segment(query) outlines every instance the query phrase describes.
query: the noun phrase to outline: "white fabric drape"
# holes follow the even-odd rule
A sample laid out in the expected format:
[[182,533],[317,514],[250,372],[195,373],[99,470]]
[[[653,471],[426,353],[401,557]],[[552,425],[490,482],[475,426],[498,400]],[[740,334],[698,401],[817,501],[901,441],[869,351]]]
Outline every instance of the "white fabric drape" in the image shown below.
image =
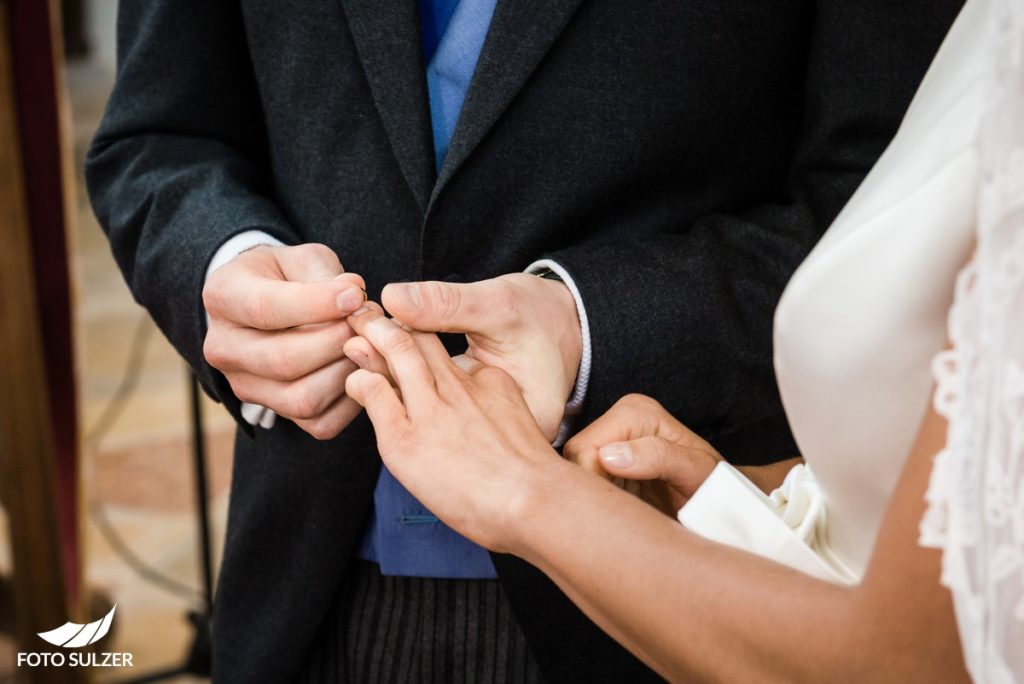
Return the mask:
[[949,420],[947,444],[936,460],[927,495],[928,508],[921,526],[921,544],[943,549],[942,582],[952,593],[967,666],[975,681],[997,684],[1024,681],[1024,4],[1019,0],[991,2],[994,99],[977,137],[982,166],[979,192],[976,253],[960,274],[949,320],[950,350],[938,355],[933,366],[938,386],[934,401],[937,411]]

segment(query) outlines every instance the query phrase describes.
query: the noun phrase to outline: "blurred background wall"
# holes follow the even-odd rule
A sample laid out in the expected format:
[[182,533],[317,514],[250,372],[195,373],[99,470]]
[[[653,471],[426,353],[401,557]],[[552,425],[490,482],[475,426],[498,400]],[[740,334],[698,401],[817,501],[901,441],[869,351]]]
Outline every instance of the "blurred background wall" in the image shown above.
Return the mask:
[[[71,286],[78,439],[77,528],[80,535],[82,609],[89,620],[114,603],[118,604],[114,627],[101,650],[133,652],[135,666],[132,671],[94,670],[94,681],[118,681],[181,664],[194,636],[185,612],[202,608],[191,451],[187,372],[182,362],[131,297],[112,258],[105,237],[93,217],[83,185],[82,162],[112,86],[115,72],[116,0],[67,0],[54,4],[66,27],[64,60],[57,81],[66,94],[67,110],[63,123],[67,140],[68,182],[67,259]],[[231,461],[232,423],[225,411],[203,397],[215,563],[222,543]],[[15,667],[15,652],[20,648],[10,631],[12,554],[8,514],[0,506],[0,579],[0,619],[0,682],[31,681],[28,673]],[[176,677],[168,681],[197,681],[191,677]],[[39,632],[59,625],[39,624]]]

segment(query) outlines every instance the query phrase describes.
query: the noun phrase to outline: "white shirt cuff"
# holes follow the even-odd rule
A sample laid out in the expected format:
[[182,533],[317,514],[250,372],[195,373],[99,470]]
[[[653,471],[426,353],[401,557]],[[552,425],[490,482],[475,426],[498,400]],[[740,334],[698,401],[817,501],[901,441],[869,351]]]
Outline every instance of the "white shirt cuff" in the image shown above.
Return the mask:
[[[281,241],[260,230],[250,230],[238,234],[229,239],[218,248],[208,266],[205,277],[207,281],[214,271],[223,266],[242,253],[258,246],[284,246]],[[244,420],[251,425],[269,429],[273,426],[276,419],[276,412],[259,405],[242,402],[240,412]]]
[[549,259],[543,259],[530,264],[524,272],[534,274],[548,269],[557,275],[570,291],[574,299],[581,328],[582,347],[581,360],[574,389],[566,406],[564,418],[560,426],[558,434],[553,444],[557,447],[562,445],[568,438],[571,427],[571,418],[580,412],[585,398],[591,372],[592,346],[588,317],[581,295],[573,279],[566,269],[556,262]]
[[205,277],[207,281],[214,271],[226,264],[242,253],[258,246],[284,246],[282,242],[274,237],[260,230],[250,230],[235,235],[223,243],[214,254],[208,266]]
[[768,497],[737,469],[722,461],[677,514],[678,520],[689,530],[711,540],[765,557],[826,581],[848,585],[857,583],[860,578],[829,547],[826,532],[825,498],[806,465],[794,466],[783,485]]

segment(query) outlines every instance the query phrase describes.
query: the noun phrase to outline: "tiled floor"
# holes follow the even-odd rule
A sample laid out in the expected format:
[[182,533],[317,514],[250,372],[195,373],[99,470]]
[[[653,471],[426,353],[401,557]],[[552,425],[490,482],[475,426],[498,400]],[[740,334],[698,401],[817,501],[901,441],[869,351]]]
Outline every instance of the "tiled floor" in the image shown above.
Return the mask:
[[[99,445],[83,455],[83,490],[90,506],[98,502],[135,553],[159,571],[187,585],[199,587],[199,579],[188,427],[186,366],[157,330],[150,333],[138,386],[123,413]],[[108,245],[91,212],[80,179],[74,253],[74,266],[78,292],[77,321],[82,433],[87,437],[122,379],[133,338],[145,313],[132,299],[111,256]],[[184,615],[194,604],[154,586],[129,568],[100,535],[91,520],[87,525],[86,570],[89,585],[107,591],[118,604],[118,629],[110,648],[134,653],[135,674],[181,662],[191,637]],[[112,81],[112,72],[100,62],[69,65],[67,75],[74,122],[76,167],[81,175],[83,155],[101,116]],[[204,414],[207,431],[216,558],[222,541],[230,470],[232,423],[225,411],[213,402],[204,401]]]
[[[155,329],[149,335],[137,388],[114,424],[98,445],[88,443],[82,454],[83,512],[98,504],[132,550],[156,570],[194,588],[199,584],[188,426],[186,371],[182,360]],[[100,61],[72,65],[66,70],[73,112],[76,167],[78,172],[77,223],[71,230],[72,269],[76,287],[76,320],[81,432],[87,438],[122,380],[136,330],[146,313],[133,301],[110,254],[108,244],[91,213],[81,181],[82,158],[98,122],[113,80],[110,67]],[[182,661],[191,636],[184,613],[198,604],[158,588],[135,573],[101,536],[93,519],[84,519],[86,581],[89,587],[106,593],[118,604],[115,632],[103,649],[133,652],[136,667],[130,672],[103,672],[96,680],[122,679],[176,664]],[[221,407],[205,399],[204,408],[208,439],[214,534],[217,558],[222,541],[230,474],[232,421]],[[9,642],[0,642],[0,683],[10,672],[13,650]],[[10,568],[4,525],[0,523],[0,573]]]

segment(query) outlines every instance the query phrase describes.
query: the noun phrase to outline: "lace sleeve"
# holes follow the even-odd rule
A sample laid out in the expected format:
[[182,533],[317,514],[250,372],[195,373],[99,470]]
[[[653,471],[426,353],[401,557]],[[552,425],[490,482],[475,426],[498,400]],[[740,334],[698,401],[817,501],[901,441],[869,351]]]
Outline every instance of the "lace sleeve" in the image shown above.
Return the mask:
[[977,682],[1008,683],[1024,679],[1024,9],[1016,2],[993,2],[996,97],[978,138],[985,173],[979,190],[977,247],[974,259],[960,274],[948,324],[952,348],[936,357],[933,368],[938,384],[933,404],[949,422],[946,447],[936,458],[927,495],[928,508],[921,524],[921,544],[943,549],[942,581],[952,592],[966,663],[972,676]]

